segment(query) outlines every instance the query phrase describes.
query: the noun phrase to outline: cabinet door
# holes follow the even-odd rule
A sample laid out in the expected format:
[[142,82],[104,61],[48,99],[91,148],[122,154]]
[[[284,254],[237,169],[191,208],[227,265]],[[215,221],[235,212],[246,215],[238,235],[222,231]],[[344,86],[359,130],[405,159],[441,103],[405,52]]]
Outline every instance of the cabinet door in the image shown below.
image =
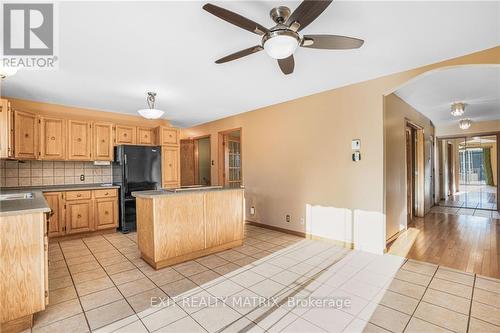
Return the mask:
[[63,204],[62,193],[60,192],[52,192],[48,193],[44,193],[44,196],[51,210],[49,218],[49,222],[48,235],[50,237],[55,237],[60,236],[64,234]]
[[179,144],[179,135],[178,130],[177,128],[173,128],[160,126],[157,131],[159,139],[158,144],[163,145],[175,145]]
[[115,125],[115,143],[118,144],[135,144],[136,142],[136,127],[132,126]]
[[93,211],[92,200],[80,200],[76,201],[66,201],[66,233],[71,234],[82,232],[87,232],[92,230],[93,228],[92,220],[93,216]]
[[179,169],[180,165],[180,161],[179,146],[162,146],[162,183],[164,188],[173,187],[178,187],[180,179],[179,180],[180,171]]
[[140,127],[138,128],[137,129],[137,144],[151,145],[155,143],[154,136],[154,129],[152,128],[144,128]]
[[12,138],[13,130],[12,111],[10,107],[10,103],[5,99],[0,99],[0,158],[8,158],[13,157],[13,136]]
[[66,121],[62,119],[40,117],[40,158],[48,160],[64,160],[66,156],[65,152],[66,136],[65,125]]
[[36,159],[37,155],[37,144],[38,140],[37,136],[37,118],[35,114],[16,110],[14,113],[14,128],[15,142],[14,157],[21,159]]
[[108,198],[104,199],[100,198],[95,200],[94,210],[94,214],[95,230],[114,228],[118,227],[118,200],[115,196],[115,198]]
[[84,121],[68,120],[68,137],[69,141],[68,154],[68,160],[91,160],[91,123]]
[[93,160],[106,160],[113,161],[113,153],[112,130],[112,124],[108,123],[93,123]]

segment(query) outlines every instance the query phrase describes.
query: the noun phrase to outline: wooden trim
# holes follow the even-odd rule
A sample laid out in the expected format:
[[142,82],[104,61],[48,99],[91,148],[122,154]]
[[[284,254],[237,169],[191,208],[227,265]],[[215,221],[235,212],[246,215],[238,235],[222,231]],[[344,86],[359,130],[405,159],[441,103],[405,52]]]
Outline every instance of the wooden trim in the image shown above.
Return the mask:
[[469,137],[482,136],[491,136],[500,135],[500,131],[490,131],[492,132],[476,133],[465,133],[461,134],[444,136],[440,136],[436,137],[436,140],[441,139],[443,140],[448,139],[456,139]]
[[260,223],[252,221],[246,220],[245,222],[246,224],[258,227],[265,228],[270,230],[277,231],[289,234],[300,237],[306,238],[307,234],[303,232],[295,231],[275,226]]
[[71,240],[77,239],[84,238],[88,236],[96,236],[105,234],[114,233],[116,232],[116,227],[113,227],[113,228],[97,230],[72,234],[67,234],[63,236],[54,237],[50,237],[49,239],[49,243],[53,242],[57,242]]
[[243,165],[244,167],[243,158],[243,128],[241,127],[226,130],[218,132],[218,158],[217,156],[218,164],[218,185],[226,186],[226,183],[224,177],[226,167],[226,163],[227,159],[225,155],[224,141],[226,135],[232,132],[239,131],[240,133],[240,159],[241,166],[240,170],[241,174],[241,185],[244,185],[244,178]]
[[209,248],[204,249],[179,256],[159,261],[155,263],[152,259],[141,253],[141,258],[145,260],[149,264],[156,270],[190,260],[208,255],[219,252],[236,247],[243,246],[243,240],[237,240],[229,243],[224,244]]
[[2,323],[0,323],[0,332],[5,333],[15,333],[22,332],[26,330],[31,328],[33,325],[33,314],[25,316],[6,322]]
[[[405,118],[405,130],[410,127],[416,131],[416,157],[415,166],[417,174],[416,187],[415,192],[417,193],[416,204],[417,204],[417,208],[415,212],[415,216],[419,217],[423,217],[425,214],[425,137],[424,128],[408,119]],[[406,186],[410,185],[407,183],[408,178],[407,171],[405,171],[406,175]],[[407,149],[405,149],[405,162],[407,159]]]

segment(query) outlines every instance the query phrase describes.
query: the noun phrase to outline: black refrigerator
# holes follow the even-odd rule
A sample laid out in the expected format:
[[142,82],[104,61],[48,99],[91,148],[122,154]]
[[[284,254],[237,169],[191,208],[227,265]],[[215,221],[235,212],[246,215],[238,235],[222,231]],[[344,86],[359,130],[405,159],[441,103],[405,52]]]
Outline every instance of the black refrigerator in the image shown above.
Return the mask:
[[115,147],[114,154],[115,159],[113,163],[113,184],[120,186],[119,219],[119,230],[125,233],[136,230],[136,211],[135,198],[130,194],[135,191],[154,190],[161,188],[161,146],[147,146],[121,145]]

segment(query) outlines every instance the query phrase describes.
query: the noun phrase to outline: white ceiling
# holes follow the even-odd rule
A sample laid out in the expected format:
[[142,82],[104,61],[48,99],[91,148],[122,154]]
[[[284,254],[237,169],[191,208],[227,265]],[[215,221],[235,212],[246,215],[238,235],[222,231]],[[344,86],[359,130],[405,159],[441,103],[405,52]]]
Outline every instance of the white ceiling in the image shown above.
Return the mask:
[[[262,52],[219,66],[213,61],[232,52],[260,43],[259,37],[219,19],[201,9],[204,2],[190,1],[171,2],[60,2],[60,66],[58,71],[23,71],[3,82],[2,95],[109,111],[135,114],[137,109],[145,108],[145,91],[158,92],[157,108],[167,110],[165,118],[182,127],[202,123],[322,91],[486,49],[500,44],[500,2],[463,2],[459,1],[437,2],[354,2],[335,2],[313,23],[303,30],[304,34],[325,33],[346,35],[364,39],[365,43],[361,49],[337,51],[299,49],[295,55],[296,63],[295,72],[288,76],[282,75],[275,61]],[[293,10],[300,2],[226,1],[215,4],[237,12],[266,26],[273,26],[268,14],[272,7],[286,3]]]
[[[411,81],[396,92],[398,96],[433,121],[436,126],[457,123],[462,118],[470,118],[475,122],[500,119],[500,65],[464,66],[434,71],[423,75]],[[451,104],[455,102],[466,102],[465,115],[457,118],[451,115]]]

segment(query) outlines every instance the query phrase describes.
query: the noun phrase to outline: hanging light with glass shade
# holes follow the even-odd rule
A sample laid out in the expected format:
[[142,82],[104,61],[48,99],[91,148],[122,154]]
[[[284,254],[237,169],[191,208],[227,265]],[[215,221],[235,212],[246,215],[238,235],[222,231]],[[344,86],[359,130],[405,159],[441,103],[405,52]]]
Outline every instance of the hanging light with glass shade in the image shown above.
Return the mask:
[[451,105],[451,114],[456,117],[462,116],[465,112],[465,103],[460,102],[456,102]]
[[465,130],[469,129],[471,127],[472,123],[471,119],[465,118],[467,119],[462,119],[459,121],[459,125],[460,129]]
[[161,117],[164,113],[164,111],[159,110],[155,108],[155,103],[156,93],[152,92],[147,92],[147,103],[149,108],[145,109],[141,109],[137,111],[141,116],[147,119],[157,119]]

